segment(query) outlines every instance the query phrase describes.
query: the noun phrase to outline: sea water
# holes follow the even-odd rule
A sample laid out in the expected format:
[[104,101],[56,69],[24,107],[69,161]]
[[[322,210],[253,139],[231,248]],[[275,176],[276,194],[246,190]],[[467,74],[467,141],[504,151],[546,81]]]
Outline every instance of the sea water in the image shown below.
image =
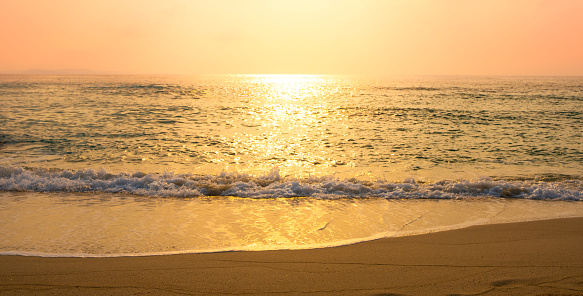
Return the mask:
[[333,246],[385,237],[416,234],[481,224],[583,216],[583,77],[402,77],[380,78],[304,75],[114,76],[53,76],[1,75],[0,84],[0,253],[51,256],[122,256],[244,250],[289,249]]

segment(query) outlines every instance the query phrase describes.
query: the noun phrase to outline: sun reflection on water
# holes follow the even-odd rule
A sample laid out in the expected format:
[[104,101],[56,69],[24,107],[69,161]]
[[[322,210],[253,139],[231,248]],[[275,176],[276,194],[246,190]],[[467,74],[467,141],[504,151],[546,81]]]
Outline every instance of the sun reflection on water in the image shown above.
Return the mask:
[[[274,167],[280,168],[284,174],[299,175],[306,173],[310,174],[321,172],[337,162],[326,158],[326,150],[331,146],[328,141],[316,140],[315,136],[324,134],[330,124],[330,101],[325,98],[339,86],[323,76],[311,75],[249,75],[249,84],[254,90],[255,96],[249,100],[250,107],[244,128],[234,136],[232,144],[237,152],[236,160],[227,165],[237,169],[266,171]],[[242,166],[247,161],[252,162]]]

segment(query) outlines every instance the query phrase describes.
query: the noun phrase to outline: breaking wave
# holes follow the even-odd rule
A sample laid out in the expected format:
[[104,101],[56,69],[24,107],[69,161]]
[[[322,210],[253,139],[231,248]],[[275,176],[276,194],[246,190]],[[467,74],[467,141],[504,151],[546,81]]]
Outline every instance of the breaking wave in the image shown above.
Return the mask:
[[281,176],[277,168],[260,175],[232,172],[223,172],[213,175],[175,174],[170,172],[160,173],[111,173],[106,170],[84,169],[75,171],[68,170],[32,169],[18,167],[0,166],[0,190],[8,191],[57,192],[72,192],[123,193],[154,197],[175,197],[230,196],[250,198],[278,198],[307,197],[321,199],[356,198],[419,199],[461,199],[479,197],[533,199],[540,200],[583,200],[583,181],[579,178],[562,177],[558,178],[481,178],[473,180],[442,180],[435,182],[419,182],[412,179],[407,179],[401,182],[373,181],[366,181],[353,178],[341,179],[333,176],[298,178]]

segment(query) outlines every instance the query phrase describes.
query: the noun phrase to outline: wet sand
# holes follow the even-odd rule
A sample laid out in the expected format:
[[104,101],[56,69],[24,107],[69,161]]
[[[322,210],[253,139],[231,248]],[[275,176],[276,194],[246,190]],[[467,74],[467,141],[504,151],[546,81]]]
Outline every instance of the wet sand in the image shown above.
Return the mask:
[[0,256],[0,295],[7,295],[212,295],[452,295],[583,295],[583,217],[508,224],[477,226],[464,229],[407,237],[383,239],[348,246],[320,249],[284,251],[238,252],[141,257],[95,258],[49,258],[14,256]]

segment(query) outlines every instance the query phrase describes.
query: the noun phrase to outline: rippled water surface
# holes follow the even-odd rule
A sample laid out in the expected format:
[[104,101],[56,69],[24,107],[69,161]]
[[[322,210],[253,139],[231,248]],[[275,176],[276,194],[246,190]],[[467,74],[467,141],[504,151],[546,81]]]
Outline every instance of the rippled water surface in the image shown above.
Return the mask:
[[439,178],[489,176],[526,176],[536,174],[578,175],[582,172],[583,80],[576,78],[504,78],[430,77],[375,80],[336,76],[253,76],[154,77],[148,76],[2,76],[0,81],[2,161],[4,165],[67,169],[104,168],[118,172],[128,171],[196,173],[215,173],[222,170],[244,172],[265,172],[277,167],[285,175],[297,175],[342,173],[352,176],[371,175],[375,178],[401,179],[412,176]]

